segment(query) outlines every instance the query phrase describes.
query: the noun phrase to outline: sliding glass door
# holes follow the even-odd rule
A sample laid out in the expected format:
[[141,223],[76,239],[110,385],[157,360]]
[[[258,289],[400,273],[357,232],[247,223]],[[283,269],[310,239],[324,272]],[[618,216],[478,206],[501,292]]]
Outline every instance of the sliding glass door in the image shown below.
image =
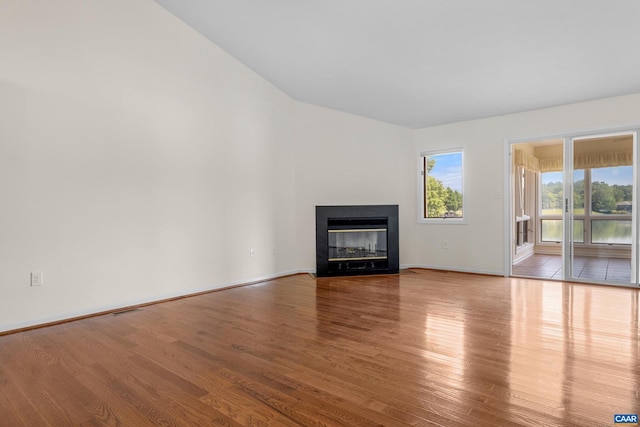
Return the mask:
[[638,244],[637,173],[637,132],[635,130],[608,134],[586,135],[515,143],[511,144],[511,227],[511,275],[525,277],[632,286],[638,286]]
[[636,194],[635,175],[636,133],[609,134],[566,139],[565,187],[564,232],[564,244],[565,278],[569,280],[629,285],[637,283],[636,275],[637,257],[636,219],[637,215],[633,208]]

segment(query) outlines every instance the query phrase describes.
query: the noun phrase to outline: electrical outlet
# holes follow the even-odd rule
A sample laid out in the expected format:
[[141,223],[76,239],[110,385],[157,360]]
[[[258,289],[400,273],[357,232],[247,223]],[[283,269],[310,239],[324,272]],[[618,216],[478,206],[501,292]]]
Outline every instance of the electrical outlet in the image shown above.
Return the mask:
[[250,257],[254,257],[255,255],[255,250],[254,248],[250,248]]
[[30,286],[34,287],[37,286],[41,286],[44,284],[43,281],[43,273],[41,272],[32,272],[30,278]]
[[443,243],[443,249],[448,249],[449,247],[449,242],[446,240],[444,240]]

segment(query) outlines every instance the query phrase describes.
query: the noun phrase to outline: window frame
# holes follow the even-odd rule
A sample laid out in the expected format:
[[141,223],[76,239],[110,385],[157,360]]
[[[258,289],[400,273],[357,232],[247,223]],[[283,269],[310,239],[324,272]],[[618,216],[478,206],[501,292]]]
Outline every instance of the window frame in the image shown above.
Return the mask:
[[[463,146],[445,149],[420,151],[418,159],[418,190],[419,194],[418,199],[419,203],[418,208],[418,222],[426,224],[439,224],[460,225],[467,224],[468,220],[468,214],[466,211],[468,208],[465,187],[465,159]],[[426,217],[426,181],[428,176],[425,165],[425,157],[447,154],[452,154],[455,153],[460,153],[461,161],[461,175],[462,213],[462,217],[453,217],[431,218]]]
[[[584,170],[584,213],[579,214],[573,213],[573,221],[583,221],[583,241],[573,240],[574,244],[585,247],[600,247],[604,246],[615,247],[629,247],[632,243],[619,243],[593,242],[593,222],[604,221],[631,221],[630,216],[621,214],[610,214],[602,216],[594,215],[592,203],[593,180],[592,175],[592,168],[585,168]],[[563,214],[542,214],[542,176],[543,172],[538,173],[538,189],[537,193],[538,197],[537,206],[538,214],[539,232],[536,238],[537,244],[542,246],[561,245],[563,241],[544,240],[542,235],[544,226],[543,223],[546,220],[558,220],[563,221]]]
[[[537,206],[536,208],[538,217],[537,222],[539,232],[537,234],[536,241],[538,245],[552,245],[556,246],[562,244],[562,238],[558,241],[552,240],[543,240],[544,221],[561,221],[562,225],[563,217],[563,207],[561,207],[561,213],[547,214],[543,213],[542,201],[543,203],[542,175],[547,172],[538,172],[537,181]],[[553,171],[561,173],[561,183],[564,189],[564,172],[558,171]],[[564,193],[561,205],[564,206]]]

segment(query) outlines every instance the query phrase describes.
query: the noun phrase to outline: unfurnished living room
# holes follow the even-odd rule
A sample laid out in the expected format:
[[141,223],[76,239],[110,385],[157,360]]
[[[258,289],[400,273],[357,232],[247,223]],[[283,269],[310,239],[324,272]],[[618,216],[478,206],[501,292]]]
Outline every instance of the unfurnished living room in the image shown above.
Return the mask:
[[401,0],[301,1],[279,0],[0,0],[0,426],[573,426],[637,425],[640,402],[639,282],[638,137],[640,129],[639,1]]

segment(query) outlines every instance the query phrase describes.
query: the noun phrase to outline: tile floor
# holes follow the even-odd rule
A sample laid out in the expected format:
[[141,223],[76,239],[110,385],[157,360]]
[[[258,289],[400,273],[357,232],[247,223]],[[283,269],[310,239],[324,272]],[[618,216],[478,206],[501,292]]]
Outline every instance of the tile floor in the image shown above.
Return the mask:
[[[631,272],[631,266],[630,259],[612,258],[584,257],[575,257],[574,262],[574,277],[584,279],[590,279],[595,281],[626,282],[630,282]],[[512,272],[513,276],[522,276],[555,279],[561,280],[563,272],[562,269],[562,257],[558,255],[551,255],[535,254],[513,265]]]

